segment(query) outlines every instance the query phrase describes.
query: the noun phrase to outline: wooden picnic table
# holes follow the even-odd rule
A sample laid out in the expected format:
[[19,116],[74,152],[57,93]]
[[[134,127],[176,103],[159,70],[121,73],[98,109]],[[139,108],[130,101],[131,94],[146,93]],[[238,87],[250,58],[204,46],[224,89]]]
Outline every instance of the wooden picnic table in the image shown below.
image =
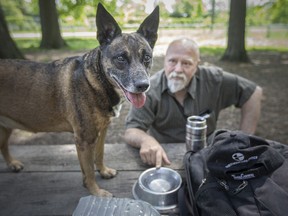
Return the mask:
[[[82,185],[82,176],[77,156],[75,144],[67,145],[10,145],[10,149],[13,156],[23,162],[25,166],[24,170],[18,173],[14,173],[8,170],[2,156],[0,156],[0,215],[3,216],[45,216],[49,215],[57,216],[72,215],[81,197],[90,196],[88,192]],[[107,165],[118,170],[118,175],[112,179],[102,179],[97,171],[95,172],[96,180],[100,187],[109,191],[116,197],[123,198],[133,198],[132,193],[132,188],[137,179],[142,172],[150,167],[142,163],[139,154],[139,150],[131,147],[126,144],[105,144],[105,155],[104,159]],[[172,163],[169,167],[183,174],[183,169],[182,160],[185,153],[185,143],[181,144],[164,144],[162,145]]]

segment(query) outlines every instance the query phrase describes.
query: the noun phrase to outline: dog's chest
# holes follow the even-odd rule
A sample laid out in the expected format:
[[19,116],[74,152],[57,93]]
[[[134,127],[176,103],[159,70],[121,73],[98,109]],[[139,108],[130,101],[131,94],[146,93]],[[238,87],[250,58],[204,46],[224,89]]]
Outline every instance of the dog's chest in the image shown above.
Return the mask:
[[113,115],[112,113],[113,117],[119,118],[118,117],[120,116],[120,112],[122,107],[122,104],[120,104],[118,105],[113,107]]
[[124,97],[120,97],[120,101],[117,105],[113,106],[113,110],[112,117],[118,118],[120,115],[120,111],[121,113],[122,106],[125,100],[125,99]]

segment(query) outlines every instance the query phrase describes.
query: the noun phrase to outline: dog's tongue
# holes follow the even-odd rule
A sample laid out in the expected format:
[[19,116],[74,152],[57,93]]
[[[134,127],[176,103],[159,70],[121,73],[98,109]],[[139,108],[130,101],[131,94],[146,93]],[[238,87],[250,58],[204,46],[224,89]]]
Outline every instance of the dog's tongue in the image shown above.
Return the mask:
[[136,93],[138,94],[134,93],[126,92],[126,95],[129,100],[133,105],[133,106],[137,108],[141,108],[145,103],[146,99],[146,97],[145,93]]

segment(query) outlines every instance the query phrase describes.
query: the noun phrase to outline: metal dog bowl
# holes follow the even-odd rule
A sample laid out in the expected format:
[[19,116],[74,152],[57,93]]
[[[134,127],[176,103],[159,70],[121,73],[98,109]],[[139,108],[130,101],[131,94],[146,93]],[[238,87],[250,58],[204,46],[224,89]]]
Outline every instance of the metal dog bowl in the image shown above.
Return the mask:
[[182,183],[181,176],[175,171],[169,168],[162,167],[158,169],[152,168],[147,170],[142,173],[138,179],[138,180],[134,185],[132,191],[134,198],[138,200],[142,200],[148,202],[158,210],[163,211],[169,210],[177,207],[178,199],[177,193]]

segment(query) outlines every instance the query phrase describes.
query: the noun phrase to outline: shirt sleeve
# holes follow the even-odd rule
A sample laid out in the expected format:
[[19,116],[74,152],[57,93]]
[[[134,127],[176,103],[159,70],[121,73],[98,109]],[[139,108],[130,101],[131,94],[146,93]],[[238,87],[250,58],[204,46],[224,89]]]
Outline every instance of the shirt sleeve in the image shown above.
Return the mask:
[[234,105],[239,108],[240,107],[242,107],[244,103],[248,100],[255,90],[257,85],[253,82],[247,79],[240,76],[223,71],[223,78],[220,93],[221,97],[220,101],[221,103],[221,107],[222,109],[232,105]]

